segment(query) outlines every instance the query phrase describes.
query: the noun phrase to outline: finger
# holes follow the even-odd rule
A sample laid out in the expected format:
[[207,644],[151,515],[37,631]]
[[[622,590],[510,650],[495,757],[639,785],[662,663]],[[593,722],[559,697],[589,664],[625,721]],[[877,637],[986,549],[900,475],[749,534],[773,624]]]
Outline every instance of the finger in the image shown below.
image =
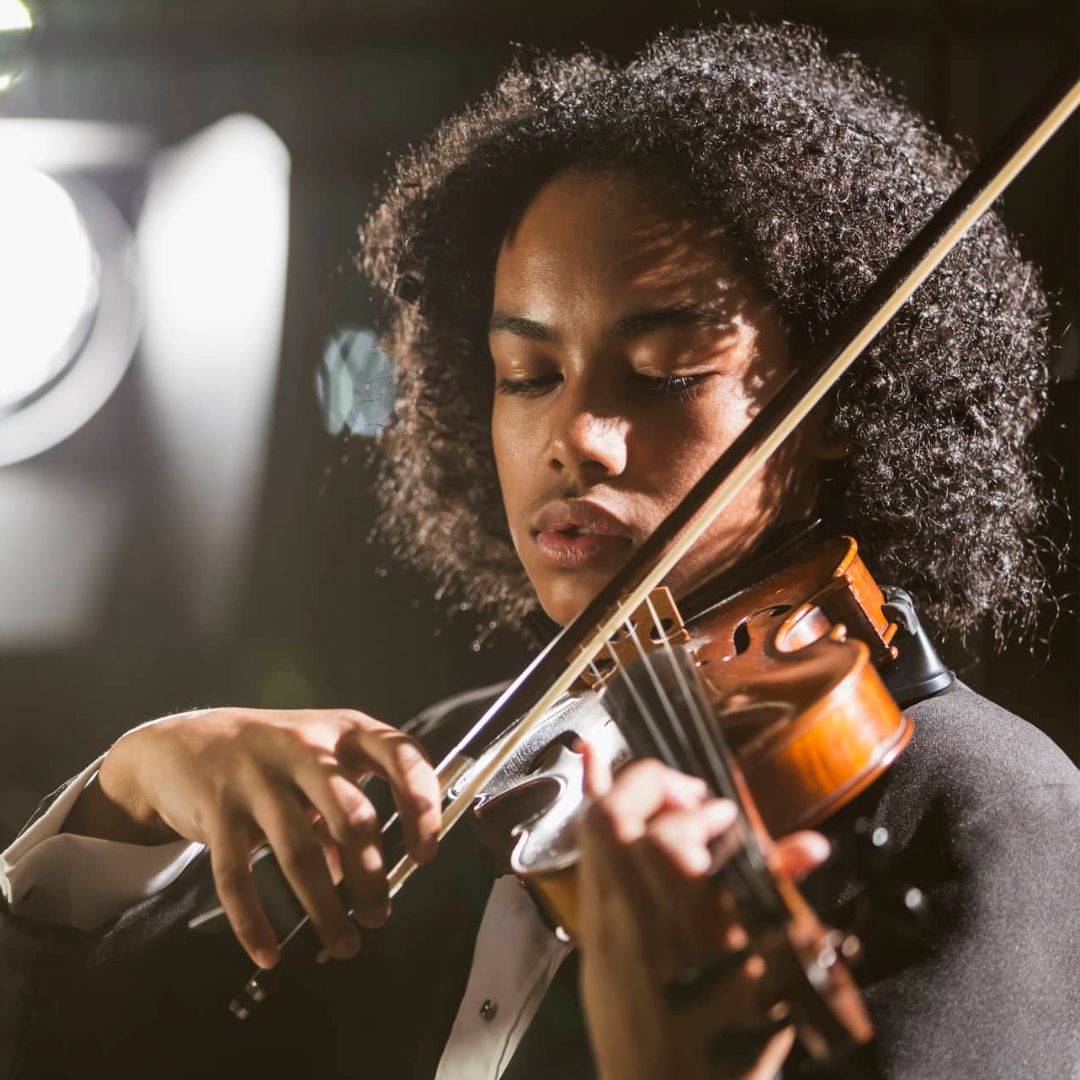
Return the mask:
[[440,786],[433,769],[419,742],[394,729],[364,717],[340,736],[336,750],[339,760],[346,761],[360,757],[376,769],[390,783],[402,825],[407,851],[417,862],[426,863],[434,856],[442,823]]
[[372,927],[383,925],[389,913],[389,900],[377,814],[369,799],[361,792],[354,782],[342,773],[315,766],[297,771],[296,780],[304,793],[321,814],[326,830],[340,851],[341,873],[358,919],[363,926]]
[[253,817],[265,834],[293,892],[308,914],[316,933],[334,956],[344,960],[355,955],[360,945],[359,934],[349,919],[332,883],[320,845],[312,828],[296,800],[275,790],[264,793],[252,806]]
[[280,954],[276,936],[259,902],[253,881],[250,861],[251,843],[247,842],[250,837],[250,829],[244,829],[237,823],[225,823],[208,834],[212,872],[218,897],[238,941],[260,968],[270,968],[276,965]]
[[654,937],[656,941],[654,964],[661,973],[669,974],[682,968],[709,951],[727,921],[717,909],[711,875],[715,861],[710,844],[730,828],[737,815],[734,804],[725,799],[715,799],[689,810],[665,811],[653,817],[640,840],[631,847],[638,873],[652,896]]
[[668,811],[657,815],[649,822],[644,838],[649,848],[672,873],[690,878],[705,877],[714,870],[714,857],[710,845],[733,825],[737,818],[737,808],[729,799],[712,799],[692,809]]
[[329,830],[324,820],[317,812],[313,811],[314,817],[312,824],[313,829],[323,849],[323,853],[332,882],[337,886],[343,879],[343,872],[341,862],[341,852],[339,846],[330,834]]
[[679,772],[653,759],[634,762],[619,772],[607,794],[593,801],[585,816],[585,831],[602,835],[615,842],[625,844],[635,842],[644,832],[648,821],[661,811],[686,809],[699,804],[706,795],[707,789],[703,781]]
[[612,772],[608,761],[593,744],[583,738],[577,738],[575,748],[583,757],[583,770],[584,790],[589,797],[596,798],[604,796],[609,792],[613,782]]
[[831,853],[831,847],[828,840],[820,833],[809,830],[804,830],[789,835],[777,841],[774,848],[775,855],[784,871],[797,881],[827,861]]

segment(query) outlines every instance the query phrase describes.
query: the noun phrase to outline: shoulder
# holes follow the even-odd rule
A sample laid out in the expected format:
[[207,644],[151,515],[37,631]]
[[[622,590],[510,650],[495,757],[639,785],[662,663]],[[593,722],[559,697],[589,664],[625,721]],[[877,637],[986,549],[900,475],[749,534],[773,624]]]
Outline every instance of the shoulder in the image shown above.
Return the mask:
[[1026,721],[958,682],[950,691],[916,704],[909,711],[915,725],[911,747],[900,757],[898,779],[931,790],[950,793],[957,804],[1024,801],[1027,805],[1054,801],[1056,795],[1075,805],[1080,798],[1080,771],[1051,739]]
[[964,1075],[995,1077],[1079,1075],[1080,1037],[1074,1023],[1080,1004],[1080,922],[1075,899],[1080,890],[1080,772],[1060,749],[1036,728],[960,684],[955,689],[910,708],[915,727],[912,742],[882,779],[870,817],[892,833],[896,848],[891,870],[897,881],[918,886],[928,899],[926,924],[916,933],[892,935],[888,918],[883,919],[866,951],[876,950],[880,969],[867,990],[889,1076],[946,1076],[946,1064],[958,1061],[959,1032],[964,1033]]
[[[915,728],[911,744],[867,795],[862,810],[892,834],[895,848],[879,893],[870,892],[873,916],[861,932],[868,960],[863,970],[864,991],[873,1016],[882,1075],[942,1079],[958,1075],[1004,1080],[1022,1076],[1080,1076],[1080,1031],[1074,1023],[1080,1009],[1080,918],[1075,899],[1080,890],[1080,773],[1063,752],[1033,726],[960,684],[954,689],[910,708]],[[915,924],[894,897],[898,887],[906,898],[913,885],[925,895],[924,917]]]
[[1054,877],[1053,864],[1065,859],[1080,867],[1080,771],[1053,741],[1030,724],[959,683],[953,689],[910,708],[914,726],[912,742],[887,775],[878,806],[901,847],[913,841],[924,849],[931,843],[961,866],[977,864],[984,872],[1008,862],[1014,869],[1042,867]]

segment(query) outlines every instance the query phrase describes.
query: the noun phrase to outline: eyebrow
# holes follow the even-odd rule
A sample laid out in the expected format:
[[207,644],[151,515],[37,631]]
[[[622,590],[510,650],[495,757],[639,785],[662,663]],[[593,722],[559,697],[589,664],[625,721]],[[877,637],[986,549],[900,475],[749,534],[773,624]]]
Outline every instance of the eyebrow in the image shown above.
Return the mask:
[[[725,325],[728,321],[723,315],[695,305],[679,304],[639,312],[625,317],[614,323],[608,331],[609,335],[624,338],[632,338],[655,330],[673,326],[688,326]],[[523,316],[496,310],[491,316],[488,326],[489,333],[506,332],[532,340],[549,343],[558,343],[560,339],[554,328],[542,322]]]
[[553,328],[541,322],[522,316],[500,311],[494,311],[489,321],[488,328],[489,333],[506,332],[532,340],[543,342],[554,343],[559,342],[559,337]]

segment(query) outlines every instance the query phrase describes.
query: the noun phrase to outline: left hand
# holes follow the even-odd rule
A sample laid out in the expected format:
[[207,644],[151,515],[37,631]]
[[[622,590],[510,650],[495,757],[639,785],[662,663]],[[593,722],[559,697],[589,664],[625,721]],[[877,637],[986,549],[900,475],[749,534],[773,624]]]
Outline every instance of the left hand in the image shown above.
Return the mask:
[[[747,934],[733,917],[732,899],[711,880],[714,858],[710,846],[736,822],[736,807],[730,800],[709,798],[704,783],[650,759],[629,764],[613,781],[606,767],[586,745],[586,788],[594,800],[584,817],[580,832],[579,943],[582,954],[582,995],[592,1046],[602,1080],[656,1080],[663,1077],[756,1080],[774,1077],[795,1041],[791,1026],[751,1044],[750,1053],[729,1064],[709,1059],[708,1048],[723,1031],[762,1028],[769,1022],[753,991],[761,973],[760,958],[748,958],[699,1004],[673,1012],[665,1005],[661,988],[681,970],[744,946]],[[799,832],[777,842],[774,852],[779,867],[794,877],[801,876],[828,858],[829,844],[819,833]]]

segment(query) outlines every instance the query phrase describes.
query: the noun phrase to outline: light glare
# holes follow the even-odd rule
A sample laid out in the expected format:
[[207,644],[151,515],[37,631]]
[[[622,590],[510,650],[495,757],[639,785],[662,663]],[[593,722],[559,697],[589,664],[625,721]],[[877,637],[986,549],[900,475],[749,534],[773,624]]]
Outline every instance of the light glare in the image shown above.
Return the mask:
[[45,386],[69,362],[84,336],[98,298],[98,272],[96,256],[84,223],[71,197],[55,180],[33,169],[11,165],[0,168],[0,358],[0,412],[12,408]]
[[33,28],[33,19],[29,10],[21,0],[0,0],[0,32],[6,31],[29,30]]
[[141,356],[151,420],[165,457],[163,488],[177,518],[169,524],[177,545],[177,566],[194,619],[206,634],[223,628],[232,614],[244,578],[267,451],[285,301],[289,214],[289,154],[283,142],[265,123],[250,115],[233,115],[194,135],[155,161],[138,232],[145,273],[146,323]]

